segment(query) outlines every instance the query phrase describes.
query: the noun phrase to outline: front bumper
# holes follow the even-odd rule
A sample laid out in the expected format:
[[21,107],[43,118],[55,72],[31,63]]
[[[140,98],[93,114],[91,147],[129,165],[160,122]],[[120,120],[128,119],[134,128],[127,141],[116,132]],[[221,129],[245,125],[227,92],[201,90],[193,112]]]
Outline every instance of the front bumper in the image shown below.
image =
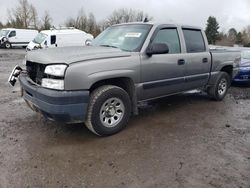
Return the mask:
[[238,74],[234,77],[233,81],[236,82],[250,82],[250,70],[245,70],[239,69],[239,70]]
[[77,123],[85,121],[85,117],[87,113],[87,109],[89,98],[89,91],[84,90],[80,91],[62,91],[49,89],[39,86],[32,82],[26,74],[21,74],[19,77],[20,84],[23,92],[23,97],[26,102],[31,109],[44,115],[44,117],[48,119],[66,123]]

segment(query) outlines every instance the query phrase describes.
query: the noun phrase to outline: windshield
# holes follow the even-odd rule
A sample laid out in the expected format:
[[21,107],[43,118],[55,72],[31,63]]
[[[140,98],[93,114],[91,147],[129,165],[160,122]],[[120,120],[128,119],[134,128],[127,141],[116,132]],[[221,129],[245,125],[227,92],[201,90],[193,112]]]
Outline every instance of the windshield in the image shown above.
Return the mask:
[[250,59],[250,51],[242,51],[241,56],[241,58],[246,59]]
[[118,48],[125,51],[132,51],[136,52],[140,51],[140,50],[145,39],[152,26],[153,25],[139,24],[130,24],[126,25],[119,25],[110,27],[104,31],[93,40],[92,45],[95,46],[102,46]]
[[0,37],[6,37],[9,32],[9,30],[0,30]]
[[47,37],[47,35],[43,33],[38,33],[37,35],[33,40],[34,43],[41,44]]

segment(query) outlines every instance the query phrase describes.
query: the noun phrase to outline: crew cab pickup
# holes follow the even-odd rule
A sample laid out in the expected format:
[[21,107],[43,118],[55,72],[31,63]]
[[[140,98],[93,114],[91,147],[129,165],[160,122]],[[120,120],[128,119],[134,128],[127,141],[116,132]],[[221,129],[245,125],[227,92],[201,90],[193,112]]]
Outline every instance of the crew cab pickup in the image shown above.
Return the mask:
[[13,71],[9,79],[13,85],[18,75],[24,99],[33,110],[42,114],[48,119],[60,121],[67,123],[85,122],[86,126],[94,133],[101,136],[111,135],[118,132],[124,128],[128,122],[131,115],[138,113],[138,103],[199,88],[207,92],[210,97],[218,101],[224,99],[232,79],[237,74],[240,58],[240,52],[220,50],[210,51],[205,34],[200,28],[189,26],[182,26],[171,24],[130,23],[114,25],[104,31],[92,42],[92,46],[82,47],[67,47],[39,50],[28,52],[26,58],[26,71],[18,67]]

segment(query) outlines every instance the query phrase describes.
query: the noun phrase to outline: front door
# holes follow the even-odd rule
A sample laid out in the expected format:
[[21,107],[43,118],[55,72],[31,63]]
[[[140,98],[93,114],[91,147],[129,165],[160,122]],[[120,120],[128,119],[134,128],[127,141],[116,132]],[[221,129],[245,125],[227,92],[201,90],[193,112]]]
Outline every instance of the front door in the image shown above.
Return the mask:
[[144,100],[158,97],[171,94],[176,93],[183,91],[184,87],[185,60],[183,54],[181,53],[181,49],[180,40],[177,28],[171,28],[162,28],[158,29],[154,35],[153,39],[151,39],[152,43],[164,43],[168,45],[169,49],[169,53],[165,54],[155,54],[151,56],[146,55],[146,54],[141,57],[141,70],[142,90],[139,97],[140,100]]

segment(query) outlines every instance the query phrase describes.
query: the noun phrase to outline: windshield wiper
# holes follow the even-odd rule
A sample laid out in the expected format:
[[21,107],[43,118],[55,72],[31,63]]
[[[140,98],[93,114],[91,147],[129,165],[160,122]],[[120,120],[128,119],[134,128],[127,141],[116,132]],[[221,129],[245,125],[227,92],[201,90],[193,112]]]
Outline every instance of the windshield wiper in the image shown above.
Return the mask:
[[117,46],[109,45],[104,44],[99,46],[106,47],[119,48]]

